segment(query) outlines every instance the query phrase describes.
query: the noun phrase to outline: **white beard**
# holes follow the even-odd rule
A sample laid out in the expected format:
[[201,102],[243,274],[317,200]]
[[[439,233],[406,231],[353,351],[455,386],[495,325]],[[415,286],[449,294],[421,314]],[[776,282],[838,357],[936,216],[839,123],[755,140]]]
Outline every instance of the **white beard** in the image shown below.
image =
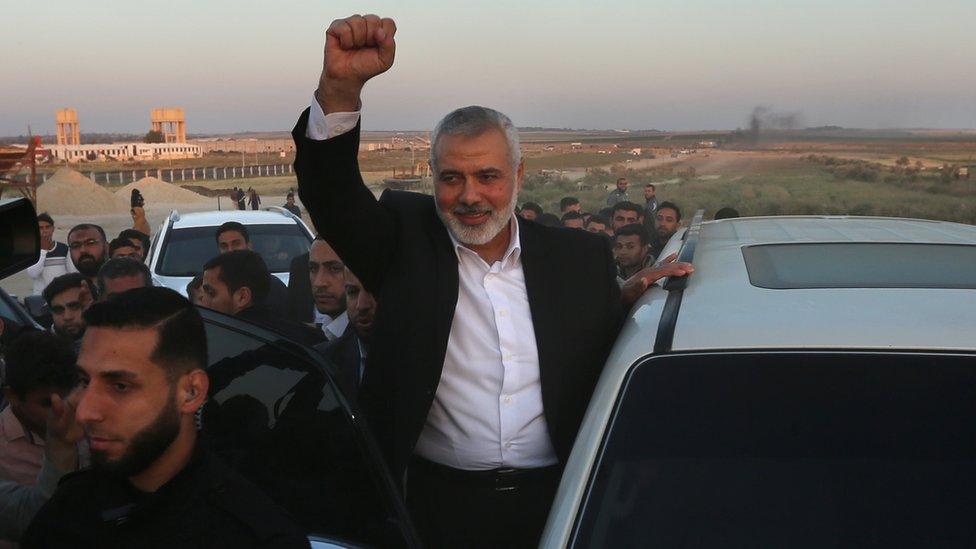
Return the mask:
[[456,218],[454,212],[446,212],[436,207],[437,214],[452,235],[458,242],[468,245],[483,245],[488,243],[500,233],[512,219],[518,195],[517,186],[513,186],[513,191],[511,199],[507,205],[500,210],[490,210],[488,219],[480,225],[474,226],[465,225]]

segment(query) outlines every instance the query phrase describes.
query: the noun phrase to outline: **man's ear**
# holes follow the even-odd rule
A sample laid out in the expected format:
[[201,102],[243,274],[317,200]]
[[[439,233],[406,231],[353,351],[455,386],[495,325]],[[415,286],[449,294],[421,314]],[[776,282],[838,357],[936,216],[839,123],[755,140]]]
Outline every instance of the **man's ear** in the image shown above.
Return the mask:
[[236,291],[235,291],[232,297],[235,313],[240,311],[254,304],[253,301],[253,294],[250,288],[246,286],[243,286]]
[[200,369],[195,369],[181,377],[178,388],[179,396],[179,401],[177,405],[182,413],[189,414],[193,414],[203,405],[207,398],[209,389],[209,378],[204,370]]

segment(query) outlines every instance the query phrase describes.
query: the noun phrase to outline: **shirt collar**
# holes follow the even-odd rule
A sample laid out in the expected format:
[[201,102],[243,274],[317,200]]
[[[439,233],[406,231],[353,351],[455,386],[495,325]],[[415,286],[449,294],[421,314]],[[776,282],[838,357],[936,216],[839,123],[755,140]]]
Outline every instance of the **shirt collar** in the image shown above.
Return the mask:
[[6,409],[0,413],[0,425],[4,438],[11,442],[18,439],[24,438],[30,442],[34,442],[34,437],[27,430],[13,412],[12,408],[8,405]]
[[[521,252],[521,248],[519,226],[515,215],[513,214],[510,221],[511,236],[509,245],[501,260],[503,268],[510,267],[518,263]],[[462,259],[462,253],[474,256],[481,260],[477,253],[459,242],[451,231],[445,227],[452,242],[454,251],[459,261]]]

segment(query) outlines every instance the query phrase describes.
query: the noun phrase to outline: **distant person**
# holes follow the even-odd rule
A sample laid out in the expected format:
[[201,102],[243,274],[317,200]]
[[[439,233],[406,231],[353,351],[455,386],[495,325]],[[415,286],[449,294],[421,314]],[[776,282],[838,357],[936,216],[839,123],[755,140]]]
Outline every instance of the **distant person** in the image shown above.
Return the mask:
[[139,256],[138,259],[141,261],[145,261],[149,254],[150,242],[149,234],[135,229],[125,229],[119,233],[119,237],[128,239],[136,248]]
[[153,286],[151,274],[148,267],[140,261],[129,257],[119,257],[111,259],[102,266],[97,277],[98,289],[98,300],[104,300],[123,292],[136,288]]
[[579,213],[581,208],[579,199],[575,197],[565,197],[560,200],[560,215],[564,215],[568,212],[573,211]]
[[188,283],[185,289],[188,298],[193,305],[200,305],[200,297],[203,278],[202,274],[198,274]]
[[269,272],[264,261],[259,254],[250,250],[236,250],[214,257],[204,265],[202,291],[200,305],[228,315],[234,316],[279,333],[293,340],[306,345],[314,345],[322,342],[326,339],[323,334],[313,328],[299,324],[287,318],[267,304]]
[[653,218],[658,206],[658,201],[656,195],[656,189],[655,185],[651,183],[647,183],[644,188],[644,197],[645,201],[644,214],[645,219],[651,219]]
[[84,275],[80,273],[70,273],[56,278],[43,290],[43,296],[52,315],[53,324],[51,328],[53,332],[74,342],[79,342],[85,331],[86,327],[83,317],[83,312],[93,303],[93,296],[90,285]]
[[740,217],[739,212],[735,209],[731,207],[723,207],[717,211],[714,217],[715,220],[727,219],[732,218],[736,218]]
[[544,212],[542,208],[539,204],[532,202],[527,202],[521,207],[520,214],[521,218],[530,221],[536,221]]
[[259,196],[256,190],[255,191],[252,186],[248,191],[249,198],[248,200],[251,210],[259,210],[261,201]]
[[615,231],[613,251],[618,271],[618,278],[621,283],[643,269],[653,265],[654,256],[649,253],[649,236],[642,224],[629,224]]
[[614,232],[624,226],[637,223],[643,223],[643,209],[637,204],[627,201],[620,201],[614,205],[612,209],[611,226]]
[[246,210],[246,202],[247,196],[245,192],[242,188],[238,188],[237,199],[238,210]]
[[559,217],[554,214],[550,213],[544,213],[536,219],[536,222],[544,226],[553,227],[562,227],[562,223]]
[[[219,226],[216,232],[216,239],[218,251],[222,253],[239,250],[252,250],[253,248],[250,238],[250,234],[246,226],[238,222],[230,221]],[[287,311],[288,293],[287,286],[277,277],[269,273],[268,285],[269,289],[267,303],[275,312],[285,315]]]
[[622,201],[629,201],[629,198],[627,194],[628,182],[626,177],[619,177],[616,182],[616,187],[609,195],[606,201],[607,206],[612,207]]
[[656,257],[660,256],[665,246],[678,229],[680,225],[681,217],[681,212],[677,205],[669,201],[664,201],[658,207],[655,218],[655,231],[653,235],[651,247],[651,253]]
[[577,211],[571,210],[562,215],[561,222],[563,227],[579,229],[583,229],[584,222],[581,214]]
[[302,214],[300,207],[295,203],[295,196],[293,191],[289,191],[286,197],[286,203],[282,206],[296,217],[301,218]]
[[88,279],[91,288],[95,288],[97,274],[100,268],[108,260],[108,244],[104,230],[98,225],[85,223],[74,226],[69,232],[68,237],[69,254],[74,268]]
[[30,267],[26,271],[33,284],[32,295],[41,295],[45,287],[58,276],[66,274],[72,269],[68,261],[69,248],[66,243],[56,242],[53,238],[55,227],[54,220],[47,212],[37,215],[37,220],[40,237],[40,255],[37,263]]
[[349,322],[352,329],[346,331],[343,336],[335,340],[316,346],[322,355],[337,366],[337,382],[349,401],[355,406],[358,401],[358,394],[367,366],[367,352],[377,305],[374,296],[363,288],[361,281],[346,267],[345,272],[345,297]]
[[26,485],[34,485],[41,471],[48,413],[51,407],[51,395],[56,394],[65,399],[75,385],[75,354],[67,340],[49,332],[29,331],[20,335],[7,346],[4,355],[5,363],[3,383],[3,395],[9,405],[0,414],[0,479]]
[[593,214],[586,222],[584,227],[588,231],[593,233],[604,234],[609,237],[613,236],[609,221],[604,216],[597,214]]
[[124,257],[141,261],[141,258],[138,250],[138,246],[132,243],[130,240],[123,237],[119,237],[109,242],[109,256],[111,260],[118,257]]
[[309,547],[305,534],[271,499],[233,471],[199,441],[195,417],[207,400],[209,386],[207,337],[200,314],[186,299],[168,288],[140,288],[92,306],[85,316],[90,326],[77,362],[81,379],[76,414],[88,437],[93,466],[66,477],[48,503],[40,510],[23,537],[23,547]]
[[344,263],[332,247],[320,236],[313,241],[309,254],[308,272],[313,300],[312,306],[315,326],[320,328],[329,341],[333,341],[341,337],[349,325],[346,297],[346,276],[347,270]]

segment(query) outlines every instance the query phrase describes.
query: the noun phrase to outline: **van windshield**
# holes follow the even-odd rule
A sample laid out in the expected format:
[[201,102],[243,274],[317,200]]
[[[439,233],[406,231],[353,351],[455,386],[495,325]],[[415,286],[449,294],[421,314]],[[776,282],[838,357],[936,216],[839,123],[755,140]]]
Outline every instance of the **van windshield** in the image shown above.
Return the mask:
[[969,546],[976,537],[976,439],[972,423],[976,415],[976,361],[973,355],[828,353],[732,353],[655,357],[635,367],[627,380],[577,524],[575,547],[816,547]]
[[[201,273],[203,265],[210,259],[218,254],[215,234],[217,227],[191,227],[171,230],[165,237],[160,259],[156,266],[156,274],[167,276],[194,276]],[[312,240],[297,224],[268,224],[247,226],[253,251],[260,253],[271,272],[289,272],[290,264],[293,257],[308,252]]]

